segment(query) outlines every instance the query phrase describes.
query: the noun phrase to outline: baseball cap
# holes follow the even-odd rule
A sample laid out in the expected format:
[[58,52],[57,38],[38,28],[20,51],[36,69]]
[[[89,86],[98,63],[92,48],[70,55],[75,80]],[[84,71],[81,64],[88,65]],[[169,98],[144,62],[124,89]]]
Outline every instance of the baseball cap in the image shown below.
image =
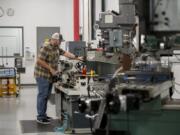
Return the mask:
[[61,41],[65,41],[61,33],[59,36],[59,38]]
[[58,33],[53,33],[55,34],[52,34],[51,38],[54,39],[64,41],[62,34]]

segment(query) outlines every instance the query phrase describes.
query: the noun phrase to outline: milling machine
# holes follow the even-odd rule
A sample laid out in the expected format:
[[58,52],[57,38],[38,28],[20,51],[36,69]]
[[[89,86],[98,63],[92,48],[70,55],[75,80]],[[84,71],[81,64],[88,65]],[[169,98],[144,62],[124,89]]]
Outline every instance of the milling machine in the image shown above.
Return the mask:
[[[133,135],[179,135],[180,130],[177,126],[180,122],[180,101],[172,99],[174,80],[173,72],[171,70],[171,63],[169,57],[173,56],[173,51],[180,49],[179,42],[179,31],[174,31],[175,26],[171,26],[173,20],[169,19],[167,15],[171,15],[173,5],[178,1],[172,1],[168,7],[172,8],[162,12],[162,5],[167,4],[168,6],[168,0],[163,0],[159,1],[155,0],[119,0],[119,5],[120,9],[119,13],[113,11],[104,12],[100,14],[100,18],[95,27],[101,30],[101,39],[99,42],[99,47],[102,48],[101,56],[106,59],[111,58],[119,53],[120,58],[119,63],[119,67],[110,77],[103,75],[93,80],[90,91],[99,96],[95,98],[91,97],[84,98],[79,100],[79,110],[84,113],[88,114],[93,123],[92,130],[94,134]],[[168,59],[167,61],[162,61],[160,57],[164,57],[165,55]],[[95,58],[93,60],[100,61],[103,59]],[[162,21],[163,16],[165,16],[165,20]]]

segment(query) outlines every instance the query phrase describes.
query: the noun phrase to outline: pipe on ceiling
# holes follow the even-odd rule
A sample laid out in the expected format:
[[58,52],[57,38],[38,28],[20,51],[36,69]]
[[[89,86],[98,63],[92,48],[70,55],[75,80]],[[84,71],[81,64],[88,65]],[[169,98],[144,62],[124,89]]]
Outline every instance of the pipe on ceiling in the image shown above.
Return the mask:
[[79,19],[79,0],[73,0],[73,4],[74,8],[73,12],[74,16],[74,41],[79,41],[80,39],[80,35],[79,30],[80,26],[79,22],[80,24]]

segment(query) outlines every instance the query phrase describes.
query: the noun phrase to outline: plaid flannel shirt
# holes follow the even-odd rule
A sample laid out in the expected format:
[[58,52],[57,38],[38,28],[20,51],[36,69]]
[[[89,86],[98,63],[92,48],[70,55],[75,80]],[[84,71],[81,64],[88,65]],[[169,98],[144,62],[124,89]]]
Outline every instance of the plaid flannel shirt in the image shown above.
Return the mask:
[[[62,55],[66,52],[65,51],[61,49],[57,46],[55,46],[48,44],[50,45],[43,46],[40,50],[38,57],[40,59],[44,61],[49,65],[55,70],[59,69],[58,68],[58,63],[60,55]],[[35,78],[42,77],[46,79],[51,82],[52,82],[52,76],[49,70],[43,67],[37,63],[36,63],[34,71],[34,74]]]

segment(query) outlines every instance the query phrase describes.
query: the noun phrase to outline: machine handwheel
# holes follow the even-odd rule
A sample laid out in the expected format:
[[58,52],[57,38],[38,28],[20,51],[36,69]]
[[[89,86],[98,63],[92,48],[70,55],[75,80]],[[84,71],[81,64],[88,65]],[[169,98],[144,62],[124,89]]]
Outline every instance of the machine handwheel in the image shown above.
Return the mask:
[[77,64],[76,62],[75,68],[80,72],[81,72],[85,65],[83,62],[78,62]]

